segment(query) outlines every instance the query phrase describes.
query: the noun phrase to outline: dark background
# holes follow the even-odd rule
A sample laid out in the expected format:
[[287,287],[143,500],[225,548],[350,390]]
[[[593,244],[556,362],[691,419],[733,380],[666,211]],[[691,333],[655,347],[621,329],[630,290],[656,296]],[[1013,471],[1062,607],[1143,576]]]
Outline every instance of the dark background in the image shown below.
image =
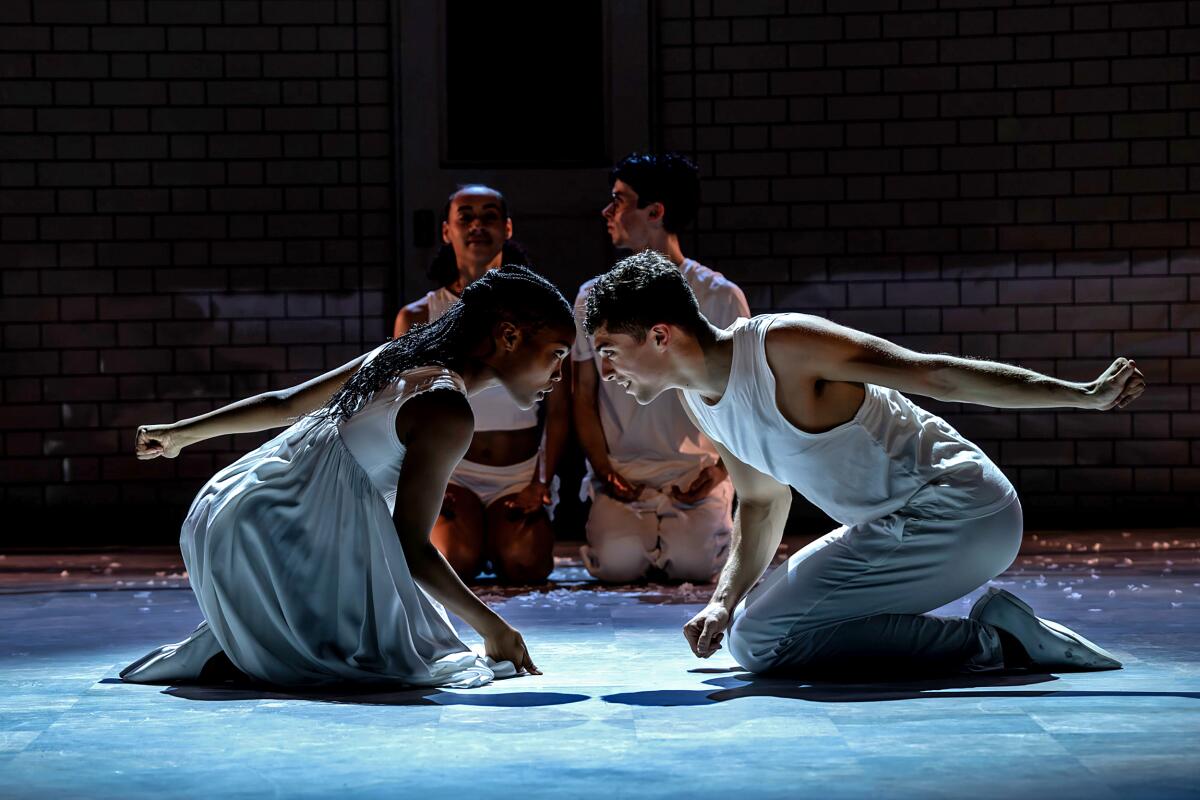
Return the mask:
[[[1063,411],[1001,412],[928,403],[991,453],[1021,491],[1030,525],[1193,525],[1200,482],[1200,144],[1200,3],[899,1],[663,0],[649,4],[644,35],[652,37],[652,142],[694,155],[703,170],[705,207],[684,251],[740,282],[756,312],[801,309],[923,349],[998,358],[1073,379],[1094,378],[1116,354],[1136,357],[1152,386],[1131,411],[1103,414]],[[130,455],[135,424],[184,418],[244,395],[297,382],[383,341],[399,304],[430,288],[404,285],[396,256],[409,215],[396,178],[406,136],[397,123],[405,76],[396,74],[399,8],[383,0],[6,0],[0,4],[0,329],[3,335],[0,473],[5,543],[30,546],[69,541],[173,541],[186,503],[205,478],[264,437],[233,437],[190,448],[175,462],[138,462]]]

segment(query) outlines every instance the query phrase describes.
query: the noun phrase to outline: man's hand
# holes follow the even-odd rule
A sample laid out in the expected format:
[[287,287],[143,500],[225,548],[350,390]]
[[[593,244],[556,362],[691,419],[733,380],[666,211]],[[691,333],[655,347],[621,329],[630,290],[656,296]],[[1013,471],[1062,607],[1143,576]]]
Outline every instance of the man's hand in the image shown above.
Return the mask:
[[528,515],[533,514],[552,504],[552,498],[550,490],[547,484],[534,480],[519,492],[503,502],[506,508],[513,512]]
[[179,434],[173,430],[174,425],[143,425],[138,428],[135,439],[135,455],[140,460],[149,460],[157,457],[174,458],[178,456],[182,448],[187,444]]
[[704,468],[686,490],[682,490],[677,486],[672,486],[670,493],[673,499],[682,504],[691,505],[698,503],[706,497],[723,481],[728,477],[728,473],[722,464],[718,463]]
[[605,492],[615,499],[625,503],[636,501],[640,496],[644,488],[644,483],[633,484],[614,470],[610,470],[603,478]]
[[1118,357],[1107,370],[1088,386],[1089,407],[1098,410],[1110,410],[1114,408],[1123,408],[1143,393],[1146,385],[1145,378],[1133,360]]
[[720,649],[725,630],[730,622],[730,613],[723,605],[711,603],[684,625],[683,632],[695,655],[701,658],[708,658]]

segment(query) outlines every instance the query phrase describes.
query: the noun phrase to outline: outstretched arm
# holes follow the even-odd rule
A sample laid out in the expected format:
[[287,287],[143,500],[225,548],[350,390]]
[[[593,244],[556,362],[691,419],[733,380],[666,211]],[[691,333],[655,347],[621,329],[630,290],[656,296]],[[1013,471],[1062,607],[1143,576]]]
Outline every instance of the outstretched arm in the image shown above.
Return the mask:
[[728,470],[738,497],[738,508],[735,518],[729,557],[720,574],[717,585],[707,607],[685,625],[684,634],[697,657],[706,658],[717,652],[736,605],[748,593],[769,566],[781,541],[791,502],[791,492],[787,486],[741,462],[718,443],[714,442],[723,462]]
[[134,448],[138,458],[144,460],[162,456],[173,459],[183,447],[218,436],[259,431],[288,425],[300,417],[319,409],[359,367],[366,358],[364,354],[330,372],[288,389],[267,392],[230,404],[202,415],[169,424],[139,426]]
[[429,392],[413,398],[404,405],[397,417],[397,434],[405,444],[405,454],[398,480],[393,520],[412,576],[429,594],[470,625],[484,637],[487,654],[498,660],[512,661],[515,666],[537,674],[520,634],[473,594],[463,583],[430,540],[430,533],[436,521],[451,473],[468,448],[473,434],[474,421],[467,399],[455,390]]
[[1070,382],[1008,364],[946,355],[914,352],[887,340],[814,317],[796,315],[778,323],[770,330],[769,341],[773,361],[780,363],[803,363],[818,379],[880,385],[949,402],[961,402],[1008,408],[1072,407],[1099,410],[1122,408],[1135,399],[1145,390],[1145,378],[1132,360],[1119,358],[1094,381]]

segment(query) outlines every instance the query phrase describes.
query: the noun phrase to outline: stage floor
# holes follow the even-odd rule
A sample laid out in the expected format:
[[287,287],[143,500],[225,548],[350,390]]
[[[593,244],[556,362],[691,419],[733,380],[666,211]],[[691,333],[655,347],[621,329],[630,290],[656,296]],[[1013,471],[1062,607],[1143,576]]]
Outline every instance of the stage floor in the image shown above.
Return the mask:
[[[1200,798],[1200,550],[1200,530],[1028,535],[1021,558],[997,583],[1017,592],[1044,615],[1078,630],[1124,660],[1124,671],[910,682],[835,684],[752,679],[723,652],[704,663],[691,657],[679,629],[706,598],[707,587],[634,586],[602,589],[589,582],[568,548],[561,548],[553,586],[527,590],[479,590],[524,634],[544,676],[514,679],[474,690],[307,697],[240,689],[123,685],[118,669],[158,644],[183,638],[200,619],[176,553],[161,551],[63,555],[4,554],[0,559],[0,797],[489,797],[736,798],[740,797],[897,798]],[[972,596],[939,612],[965,614]]]

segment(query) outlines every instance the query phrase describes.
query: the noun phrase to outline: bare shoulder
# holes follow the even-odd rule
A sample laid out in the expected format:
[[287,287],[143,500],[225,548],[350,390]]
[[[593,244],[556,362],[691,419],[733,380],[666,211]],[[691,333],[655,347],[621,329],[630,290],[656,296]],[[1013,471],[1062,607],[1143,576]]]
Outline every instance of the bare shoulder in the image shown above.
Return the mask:
[[779,352],[785,355],[794,355],[827,339],[832,336],[836,336],[845,329],[835,323],[816,316],[799,313],[783,313],[775,316],[766,332],[765,341],[769,352]]
[[396,318],[394,335],[397,337],[405,333],[415,325],[428,323],[429,319],[429,299],[427,295],[402,307]]
[[426,391],[405,402],[396,418],[396,433],[409,449],[419,446],[453,455],[456,461],[466,449],[474,433],[474,417],[466,396],[458,390],[449,388]]

